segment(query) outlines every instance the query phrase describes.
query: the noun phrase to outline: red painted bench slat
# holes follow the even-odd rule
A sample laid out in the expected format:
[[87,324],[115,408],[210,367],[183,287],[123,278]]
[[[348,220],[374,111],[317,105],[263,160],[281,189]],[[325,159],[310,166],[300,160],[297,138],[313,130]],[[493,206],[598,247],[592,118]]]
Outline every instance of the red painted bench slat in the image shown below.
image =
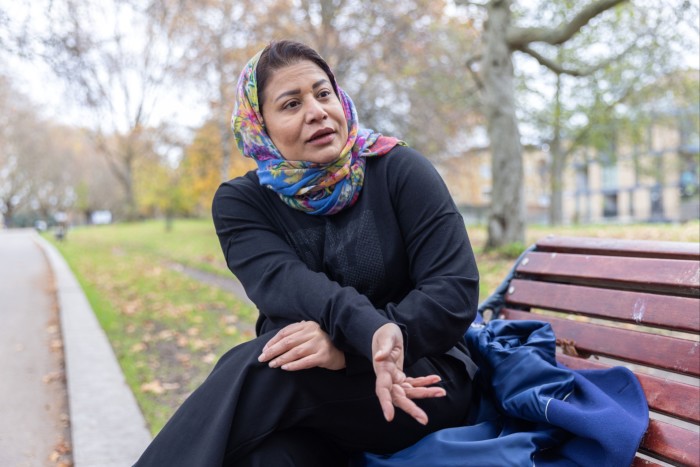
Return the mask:
[[700,311],[697,299],[617,290],[513,279],[507,295],[508,303],[531,307],[567,312],[623,321],[644,325],[691,332],[700,332]]
[[[700,376],[700,343],[687,340],[592,324],[505,308],[501,313],[504,319],[527,320],[535,319],[550,322],[558,339],[572,340],[577,350],[583,352],[608,356],[631,362],[644,364],[675,372]],[[655,350],[652,352],[640,353],[638,348]],[[668,359],[667,355],[673,355],[674,359]]]
[[553,253],[529,252],[517,268],[518,275],[541,277],[558,282],[572,282],[584,285],[598,285],[612,287],[632,288],[654,292],[663,292],[693,296],[700,296],[700,262],[691,260],[678,260],[643,258],[615,257]]
[[[650,409],[686,421],[696,424],[700,423],[700,388],[666,378],[658,377],[640,373],[636,373],[646,396]],[[590,359],[585,359],[558,353],[557,360],[569,368],[577,370],[586,369],[603,369],[610,368],[610,366]]]
[[556,251],[566,253],[589,254],[598,254],[608,256],[628,256],[654,258],[700,260],[700,244],[688,242],[679,242],[613,239],[579,237],[549,236],[537,241],[537,251]]
[[668,462],[676,462],[682,465],[692,466],[696,466],[700,465],[700,446],[698,440],[698,434],[686,429],[656,420],[650,420],[648,429],[643,438],[640,448],[641,452],[657,453],[664,460]]
[[661,464],[652,461],[648,459],[644,459],[638,456],[636,456],[631,466],[632,467],[642,467],[657,466],[661,466]]

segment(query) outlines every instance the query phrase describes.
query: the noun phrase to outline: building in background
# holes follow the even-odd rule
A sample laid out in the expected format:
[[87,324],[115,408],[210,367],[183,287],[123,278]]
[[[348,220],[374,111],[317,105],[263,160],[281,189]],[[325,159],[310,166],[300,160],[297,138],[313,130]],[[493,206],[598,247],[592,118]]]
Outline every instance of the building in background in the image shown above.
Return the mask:
[[646,127],[646,140],[641,144],[623,146],[606,154],[587,149],[580,151],[572,159],[566,173],[564,200],[565,221],[570,222],[594,223],[610,221],[633,222],[681,222],[700,218],[700,129],[698,125],[698,108],[659,108],[651,116]]
[[[700,109],[697,104],[680,101],[670,94],[646,106],[640,126],[644,137],[636,142],[627,142],[620,136],[619,141],[611,141],[608,151],[600,151],[591,147],[582,147],[568,160],[563,182],[563,199],[564,223],[645,222],[682,222],[700,218]],[[454,199],[468,223],[486,223],[491,191],[491,156],[487,144],[481,137],[479,146],[474,146],[462,153],[439,159],[435,163]],[[525,179],[525,201],[528,223],[547,223],[550,200],[550,187],[549,174],[550,156],[544,147],[525,146],[523,152]],[[485,134],[484,127],[470,130],[473,135]]]
[[[488,147],[471,148],[465,153],[458,156],[443,159],[436,162],[436,167],[445,181],[456,203],[468,224],[485,223],[487,219],[491,193],[491,156]],[[538,147],[523,147],[525,179],[525,201],[528,223],[545,223],[547,219],[547,211],[549,204],[548,154]]]

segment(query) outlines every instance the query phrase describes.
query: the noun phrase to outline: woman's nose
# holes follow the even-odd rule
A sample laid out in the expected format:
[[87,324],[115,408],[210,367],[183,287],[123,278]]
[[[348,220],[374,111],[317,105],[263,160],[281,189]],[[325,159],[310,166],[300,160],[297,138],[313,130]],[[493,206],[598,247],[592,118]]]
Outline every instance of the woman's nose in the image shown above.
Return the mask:
[[327,113],[324,108],[322,104],[314,99],[308,103],[305,116],[307,123],[311,123],[318,120],[322,120],[327,117]]

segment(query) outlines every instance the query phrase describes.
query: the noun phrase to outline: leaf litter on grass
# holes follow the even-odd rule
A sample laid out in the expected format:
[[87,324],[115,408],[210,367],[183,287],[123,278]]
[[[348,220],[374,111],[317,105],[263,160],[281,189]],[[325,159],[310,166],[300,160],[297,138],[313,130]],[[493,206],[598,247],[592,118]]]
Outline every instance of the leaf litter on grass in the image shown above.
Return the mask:
[[203,380],[211,370],[215,361],[230,348],[252,337],[252,332],[239,332],[231,323],[244,323],[251,331],[253,311],[232,296],[216,288],[200,283],[169,269],[163,259],[154,254],[132,254],[129,248],[111,247],[103,241],[94,243],[89,229],[85,229],[85,238],[80,235],[83,231],[75,231],[69,241],[58,245],[79,279],[109,339],[153,433],[157,432],[174,411]]

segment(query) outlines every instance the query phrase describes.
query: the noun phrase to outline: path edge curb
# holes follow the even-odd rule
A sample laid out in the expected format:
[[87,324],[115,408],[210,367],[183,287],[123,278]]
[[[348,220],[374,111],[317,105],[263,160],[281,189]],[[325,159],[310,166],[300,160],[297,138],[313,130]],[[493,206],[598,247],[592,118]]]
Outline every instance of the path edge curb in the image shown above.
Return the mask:
[[33,238],[45,253],[54,275],[64,349],[74,467],[122,467],[132,465],[151,441],[151,436],[133,393],[127,384],[112,348],[104,331],[99,324],[81,287],[65,260],[55,247],[35,232]]

